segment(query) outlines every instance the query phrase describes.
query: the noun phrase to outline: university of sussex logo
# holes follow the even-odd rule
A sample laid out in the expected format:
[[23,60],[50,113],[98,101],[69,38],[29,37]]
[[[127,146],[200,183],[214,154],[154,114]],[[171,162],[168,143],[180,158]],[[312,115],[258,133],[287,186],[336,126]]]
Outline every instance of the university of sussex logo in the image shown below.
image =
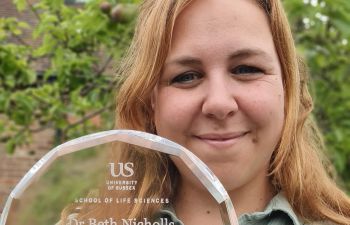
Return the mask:
[[134,175],[134,171],[133,169],[134,165],[132,162],[129,162],[125,163],[117,163],[117,165],[116,167],[116,163],[109,163],[111,176],[114,177],[130,177]]

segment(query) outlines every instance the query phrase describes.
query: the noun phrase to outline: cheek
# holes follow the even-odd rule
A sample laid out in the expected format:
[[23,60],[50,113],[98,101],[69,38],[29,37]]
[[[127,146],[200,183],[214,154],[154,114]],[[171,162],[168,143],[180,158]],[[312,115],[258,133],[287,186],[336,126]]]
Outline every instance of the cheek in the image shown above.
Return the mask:
[[191,125],[192,120],[195,115],[195,101],[187,96],[187,94],[179,93],[175,90],[170,88],[164,88],[159,90],[156,94],[156,98],[154,98],[154,110],[155,114],[154,117],[157,133],[162,136],[166,137],[175,141],[179,141],[178,138],[179,134],[184,133]]
[[245,108],[245,112],[258,128],[266,128],[274,129],[277,131],[281,131],[284,121],[284,95],[282,86],[276,86],[272,87],[264,85],[258,85],[250,90],[250,97],[246,98],[252,100],[248,101],[242,101],[242,108]]

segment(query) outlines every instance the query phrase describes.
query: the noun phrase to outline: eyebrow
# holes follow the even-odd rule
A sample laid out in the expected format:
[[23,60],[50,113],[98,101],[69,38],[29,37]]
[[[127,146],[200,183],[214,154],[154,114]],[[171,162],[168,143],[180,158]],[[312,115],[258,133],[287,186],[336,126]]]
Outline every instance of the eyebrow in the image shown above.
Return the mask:
[[[228,60],[241,59],[249,58],[250,57],[255,56],[259,56],[264,58],[269,61],[272,61],[272,57],[266,52],[260,49],[256,48],[243,48],[245,49],[240,49],[234,52],[228,56]],[[196,66],[202,65],[202,63],[200,59],[195,57],[187,56],[182,56],[175,59],[165,63],[165,66],[169,65],[176,64],[184,66],[189,66],[198,65]]]
[[165,63],[165,66],[170,65],[177,64],[185,66],[188,66],[197,65],[197,66],[202,64],[201,60],[198,58],[193,57],[189,56],[182,56],[180,57]]
[[254,56],[257,56],[262,57],[270,61],[272,61],[272,57],[265,51],[258,48],[243,48],[245,49],[240,49],[229,55],[229,58],[230,60],[238,58],[242,58],[242,59]]

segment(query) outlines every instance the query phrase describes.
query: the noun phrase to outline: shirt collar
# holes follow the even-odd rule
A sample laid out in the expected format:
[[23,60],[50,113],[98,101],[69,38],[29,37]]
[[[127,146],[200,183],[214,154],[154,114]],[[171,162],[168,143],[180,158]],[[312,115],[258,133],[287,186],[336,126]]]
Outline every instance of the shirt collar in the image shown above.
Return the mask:
[[244,214],[239,217],[239,223],[242,224],[246,224],[243,222],[250,221],[255,221],[262,220],[266,218],[274,213],[278,213],[279,212],[287,219],[289,218],[293,223],[293,225],[301,225],[303,224],[295,213],[291,206],[287,200],[282,192],[279,193],[273,197],[263,212],[256,212],[252,213]]
[[[280,213],[279,215],[283,217],[283,219],[292,221],[294,225],[301,225],[303,224],[299,219],[293,210],[291,206],[281,191],[275,196],[271,200],[263,212],[257,212],[244,214],[239,217],[239,224],[261,224],[257,221],[262,221],[274,213]],[[177,225],[184,225],[176,216],[175,211],[170,205],[159,212],[158,217],[167,217]]]

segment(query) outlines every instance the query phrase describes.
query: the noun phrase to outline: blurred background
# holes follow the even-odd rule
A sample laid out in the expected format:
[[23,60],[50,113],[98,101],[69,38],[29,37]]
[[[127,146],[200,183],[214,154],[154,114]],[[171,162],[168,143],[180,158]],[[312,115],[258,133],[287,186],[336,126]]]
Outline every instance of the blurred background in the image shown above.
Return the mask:
[[[119,85],[115,70],[132,37],[139,0],[0,0],[0,212],[9,193],[25,172],[51,148],[70,139],[98,131],[113,129],[114,121],[115,96]],[[343,189],[350,193],[350,40],[350,0],[283,0],[289,18],[299,55],[304,58],[309,68],[310,78],[310,89],[315,102],[314,118],[318,123],[325,138],[327,153],[337,174],[336,180]],[[57,176],[53,173],[52,177],[58,177],[60,172],[58,168]]]

